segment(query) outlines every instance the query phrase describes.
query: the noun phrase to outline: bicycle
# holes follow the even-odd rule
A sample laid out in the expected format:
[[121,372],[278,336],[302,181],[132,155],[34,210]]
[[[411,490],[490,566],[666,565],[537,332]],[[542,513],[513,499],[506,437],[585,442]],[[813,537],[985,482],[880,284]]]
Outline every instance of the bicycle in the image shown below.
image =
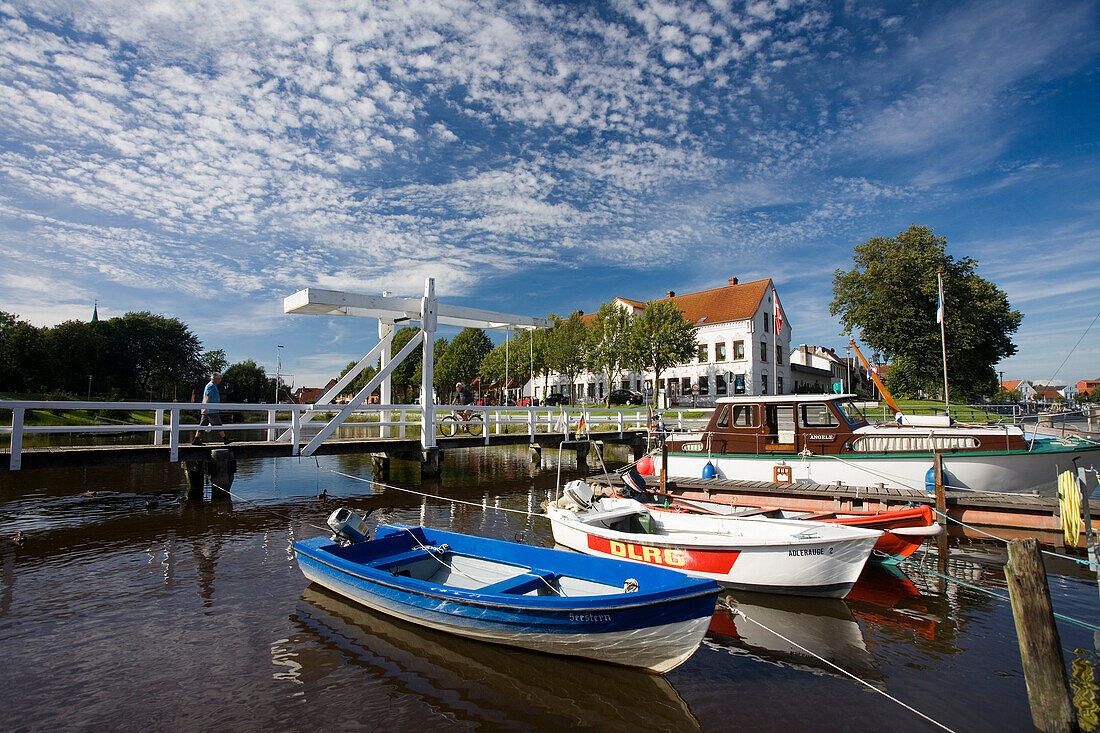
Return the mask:
[[447,415],[440,419],[440,429],[443,435],[447,437],[453,437],[458,433],[460,429],[473,436],[480,436],[484,429],[484,416],[479,412],[474,412],[469,414],[466,420],[461,419],[459,415],[455,414]]

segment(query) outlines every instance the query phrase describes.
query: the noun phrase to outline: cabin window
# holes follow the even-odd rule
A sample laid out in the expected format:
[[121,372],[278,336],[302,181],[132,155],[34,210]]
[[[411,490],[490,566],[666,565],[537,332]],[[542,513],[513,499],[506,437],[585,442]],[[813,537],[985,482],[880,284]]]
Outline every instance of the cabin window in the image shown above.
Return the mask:
[[700,363],[704,363],[708,361],[708,353],[709,349],[707,344],[698,344],[698,360]]
[[725,375],[720,374],[716,376],[716,395],[721,396],[727,395],[727,381]]
[[745,356],[745,346],[743,340],[733,341],[733,360],[744,360]]
[[731,405],[731,422],[734,427],[755,427],[757,423],[755,417],[755,407],[752,405]]
[[827,428],[838,427],[839,423],[826,403],[811,403],[800,405],[799,409],[800,426],[804,428]]
[[765,363],[769,360],[767,358],[768,352],[767,341],[760,341],[760,361]]
[[745,375],[734,375],[734,394],[745,394],[746,387],[745,384]]
[[699,381],[699,395],[709,395],[709,380],[707,376],[700,376]]
[[721,407],[716,423],[716,427],[723,428],[729,427],[729,406],[728,405]]
[[839,410],[841,415],[848,423],[852,427],[858,427],[867,424],[866,418],[862,414],[852,400],[844,400],[833,403]]
[[715,343],[715,361],[726,361],[726,342]]

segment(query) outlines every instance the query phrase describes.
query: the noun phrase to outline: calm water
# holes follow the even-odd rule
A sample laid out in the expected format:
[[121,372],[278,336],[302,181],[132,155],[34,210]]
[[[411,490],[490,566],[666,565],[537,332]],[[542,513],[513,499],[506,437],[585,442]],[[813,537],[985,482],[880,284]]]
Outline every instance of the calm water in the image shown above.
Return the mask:
[[[484,509],[481,505],[533,512],[555,489],[555,456],[541,470],[530,467],[525,450],[504,448],[451,452],[442,481],[421,483],[416,465],[394,461],[389,483],[464,500],[478,506],[445,503],[345,478],[335,470],[368,479],[371,465],[361,457],[240,462],[231,500],[181,508],[182,470],[173,465],[0,473],[0,665],[5,729],[249,731],[314,730],[559,730],[566,726],[611,730],[882,730],[936,730],[935,726],[806,652],[805,648],[956,731],[1032,731],[1012,617],[1007,602],[908,565],[904,576],[869,571],[847,600],[829,601],[735,594],[727,596],[751,621],[718,610],[705,643],[687,663],[664,677],[516,651],[452,638],[382,617],[308,585],[295,565],[291,543],[316,534],[334,508],[377,509],[373,517],[541,545],[553,544],[546,520]],[[1059,628],[1085,729],[1097,730],[1096,641],[1092,631],[1061,622]],[[1099,624],[1097,581],[1072,563],[1047,560],[1055,612]],[[972,585],[1004,594],[1003,549],[991,544],[953,546],[949,572]],[[18,547],[10,539],[20,529],[29,540]],[[567,457],[565,474],[576,476],[576,464]]]

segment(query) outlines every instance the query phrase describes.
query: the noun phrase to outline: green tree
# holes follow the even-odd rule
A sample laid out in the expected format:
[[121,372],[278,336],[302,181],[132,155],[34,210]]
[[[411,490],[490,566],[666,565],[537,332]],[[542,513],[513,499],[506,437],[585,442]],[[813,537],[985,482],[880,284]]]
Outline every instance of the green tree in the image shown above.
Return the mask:
[[83,398],[89,397],[91,392],[100,393],[103,377],[111,371],[112,366],[105,362],[106,340],[104,332],[98,323],[71,320],[43,330],[48,358],[42,369],[48,372],[49,388]]
[[631,337],[634,317],[632,313],[613,303],[604,303],[600,307],[587,334],[587,350],[590,368],[594,371],[598,371],[604,376],[607,386],[606,398],[609,404],[610,394],[618,377],[624,370],[636,367],[638,363],[638,354],[631,347]]
[[199,358],[199,367],[202,373],[197,376],[202,379],[208,379],[210,374],[216,372],[224,372],[228,366],[229,363],[224,350],[218,349],[216,350],[204,351]]
[[441,397],[450,393],[457,382],[463,382],[468,386],[478,376],[480,366],[483,360],[493,349],[493,344],[482,329],[475,328],[465,328],[446,345],[441,356],[437,354],[435,377],[435,383],[439,386]]
[[249,359],[232,365],[224,370],[222,388],[228,402],[237,402],[262,403],[269,402],[274,396],[274,379],[266,376],[265,369],[253,360]]
[[[396,366],[391,374],[391,382],[393,393],[393,398],[396,403],[406,404],[414,402],[419,392],[421,369],[423,354],[422,348],[416,348],[402,363]],[[406,326],[396,330],[391,347],[391,354],[396,354],[402,348],[419,332],[418,328]]]
[[1020,390],[1017,389],[1007,390],[1003,385],[998,387],[998,389],[994,398],[994,402],[999,403],[1013,403],[1020,402],[1022,398]]
[[655,383],[659,381],[663,372],[675,365],[688,361],[696,352],[697,344],[693,325],[686,320],[682,311],[670,300],[648,301],[642,314],[634,318],[630,341],[633,362],[645,370],[653,372]]
[[[372,365],[368,365],[341,391],[340,395],[352,396],[356,395],[361,390],[378,374],[379,367]],[[342,379],[358,362],[352,360],[341,372],[338,379]],[[391,386],[392,384],[392,374],[391,376]],[[375,391],[380,393],[380,389]]]
[[10,313],[0,312],[0,387],[6,391],[27,392],[51,388],[48,379],[48,370],[41,368],[50,361],[47,356],[49,350],[44,329],[40,329]]
[[579,311],[574,311],[569,318],[564,320],[552,315],[555,324],[547,335],[546,344],[546,361],[549,369],[564,377],[567,382],[566,393],[572,395],[572,387],[578,374],[586,370],[588,362],[586,350],[587,336],[587,327]]
[[858,330],[860,338],[892,363],[886,386],[898,396],[914,397],[918,391],[937,394],[942,386],[940,329],[936,317],[938,299],[937,270],[943,271],[948,375],[953,395],[974,397],[991,395],[997,382],[994,365],[1017,351],[1010,337],[1018,328],[1023,315],[1011,308],[1004,292],[974,272],[978,261],[968,258],[957,260],[946,252],[946,238],[933,235],[932,229],[915,225],[893,237],[876,237],[854,247],[854,269],[847,271],[835,270],[830,313],[839,317],[845,334]]

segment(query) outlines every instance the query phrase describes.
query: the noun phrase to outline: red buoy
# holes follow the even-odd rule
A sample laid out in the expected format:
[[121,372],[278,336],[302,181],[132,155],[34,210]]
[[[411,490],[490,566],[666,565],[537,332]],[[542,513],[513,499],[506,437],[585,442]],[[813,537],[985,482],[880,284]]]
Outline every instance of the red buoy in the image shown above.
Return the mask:
[[647,476],[654,475],[654,466],[652,457],[648,456],[645,456],[636,463],[636,468],[640,475]]

